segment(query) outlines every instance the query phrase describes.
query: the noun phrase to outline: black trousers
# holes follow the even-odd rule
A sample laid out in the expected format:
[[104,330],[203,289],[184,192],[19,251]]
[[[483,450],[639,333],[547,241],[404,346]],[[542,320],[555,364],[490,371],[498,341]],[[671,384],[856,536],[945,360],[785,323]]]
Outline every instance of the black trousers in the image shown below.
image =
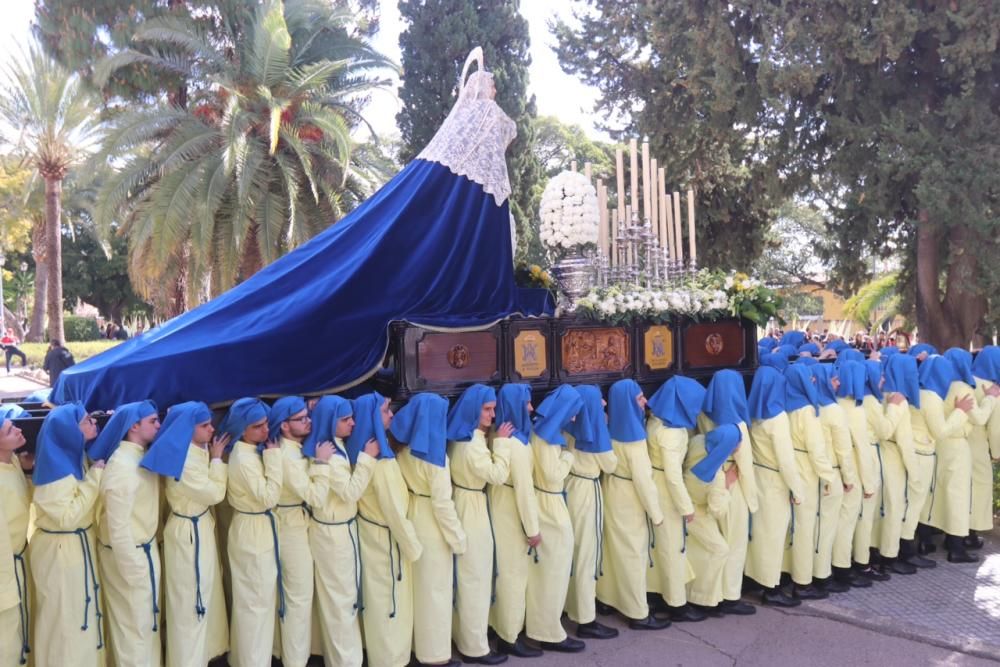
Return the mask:
[[14,345],[9,345],[4,348],[5,353],[6,367],[7,372],[9,373],[11,368],[11,361],[14,356],[20,357],[22,368],[26,366],[26,355]]

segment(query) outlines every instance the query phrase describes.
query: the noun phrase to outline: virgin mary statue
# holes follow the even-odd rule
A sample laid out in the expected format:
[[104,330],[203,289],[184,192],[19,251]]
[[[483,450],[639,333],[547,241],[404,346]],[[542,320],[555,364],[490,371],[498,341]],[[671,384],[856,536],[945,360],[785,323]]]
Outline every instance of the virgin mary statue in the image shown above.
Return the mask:
[[217,298],[146,333],[64,371],[53,393],[54,402],[81,400],[91,409],[111,409],[124,402],[150,398],[162,406],[195,399],[213,404],[249,395],[284,395],[339,390],[362,381],[380,366],[388,346],[388,325],[395,320],[454,330],[487,326],[517,310],[509,203],[510,187],[504,153],[516,134],[514,123],[496,103],[493,76],[483,68],[482,50],[478,47],[468,56],[459,81],[457,101],[440,129],[419,156],[353,212],[321,234]]

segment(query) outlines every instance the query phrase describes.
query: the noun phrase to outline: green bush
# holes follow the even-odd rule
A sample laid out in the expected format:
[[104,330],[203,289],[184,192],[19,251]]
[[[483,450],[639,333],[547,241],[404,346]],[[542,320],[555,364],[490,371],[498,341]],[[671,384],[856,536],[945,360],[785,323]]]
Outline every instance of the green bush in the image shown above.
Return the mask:
[[64,316],[64,333],[67,340],[63,342],[82,341],[92,341],[100,338],[100,332],[96,319],[76,316]]

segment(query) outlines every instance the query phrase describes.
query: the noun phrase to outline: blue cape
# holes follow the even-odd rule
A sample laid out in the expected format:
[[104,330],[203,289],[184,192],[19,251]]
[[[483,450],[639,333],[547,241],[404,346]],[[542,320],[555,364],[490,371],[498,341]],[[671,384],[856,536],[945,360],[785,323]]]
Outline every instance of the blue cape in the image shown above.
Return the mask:
[[813,374],[808,366],[793,364],[784,372],[786,383],[785,407],[789,413],[807,406],[813,407],[815,414],[819,415],[819,400]]
[[866,382],[867,378],[867,370],[865,364],[854,361],[848,361],[843,363],[837,371],[837,375],[840,381],[840,385],[837,391],[838,397],[855,399],[856,404],[861,404],[865,395]]
[[18,419],[30,415],[30,413],[17,404],[11,403],[8,403],[0,405],[0,422],[7,419]]
[[716,372],[709,383],[702,407],[702,411],[717,425],[723,424],[750,423],[749,411],[747,406],[745,386],[742,376],[734,370],[725,369]]
[[841,339],[836,339],[828,344],[827,347],[835,351],[839,356],[841,352],[847,349],[852,349],[847,342]]
[[836,403],[837,396],[831,383],[834,376],[832,364],[817,364],[810,367],[816,380],[816,384],[817,396],[820,406],[826,406]]
[[529,443],[532,426],[528,405],[531,400],[531,390],[529,385],[525,384],[512,383],[502,386],[498,394],[498,403],[496,413],[495,423],[499,425],[508,422],[512,423],[515,429],[512,436],[525,444]]
[[395,458],[394,453],[390,447],[382,421],[381,408],[386,399],[376,391],[364,395],[352,401],[352,408],[355,419],[355,426],[350,437],[346,440],[345,444],[350,462],[354,465],[367,440],[375,438],[379,445],[379,459]]
[[938,351],[936,347],[930,344],[924,343],[919,343],[909,348],[908,352],[910,355],[915,357],[924,352],[928,353],[928,355],[938,355]]
[[844,362],[851,361],[862,363],[865,361],[865,356],[859,351],[849,347],[838,352],[838,355],[834,363],[834,368],[839,368]]
[[782,354],[788,359],[790,359],[798,356],[798,349],[796,346],[786,345],[780,345],[775,349],[775,353]]
[[49,400],[51,393],[51,388],[46,388],[33,391],[23,399],[22,403],[42,403]]
[[912,407],[919,408],[920,404],[920,386],[918,376],[918,367],[915,358],[909,355],[899,354],[893,354],[885,364],[884,369],[885,382],[883,388],[883,392],[894,392],[901,393]]
[[163,476],[180,480],[196,426],[212,420],[212,412],[203,402],[187,402],[173,406],[169,409],[156,437],[141,462],[140,466]]
[[268,414],[268,424],[269,428],[268,437],[269,440],[274,440],[280,436],[280,428],[283,423],[297,413],[307,409],[307,405],[304,399],[299,396],[286,396],[276,400],[271,407]]
[[87,453],[91,460],[109,460],[127,434],[130,428],[139,421],[157,412],[156,406],[152,401],[144,400],[119,406],[98,436],[90,446]]
[[592,385],[577,385],[576,389],[583,402],[583,407],[575,420],[565,430],[574,437],[574,445],[577,450],[596,454],[608,451],[612,449],[610,434],[608,428],[607,419],[602,402],[603,398],[599,387]]
[[726,461],[730,457],[740,444],[742,437],[741,431],[737,426],[730,424],[725,424],[715,428],[705,436],[706,457],[693,466],[691,470],[696,477],[706,483],[711,483],[720,469]]
[[866,360],[864,363],[866,374],[865,389],[865,396],[873,395],[880,403],[883,399],[882,391],[880,387],[882,378],[883,368],[881,362],[876,360]]
[[820,363],[816,357],[798,357],[795,362],[796,363],[802,366],[807,366],[811,367]]
[[647,403],[651,412],[669,427],[674,428],[695,428],[697,424],[697,417],[701,409],[706,392],[705,387],[695,380],[684,376],[675,375],[664,383],[652,396]]
[[783,346],[788,345],[792,346],[797,349],[800,346],[806,341],[805,333],[801,331],[789,331],[784,334],[780,340],[779,344]]
[[771,350],[778,346],[778,341],[774,337],[770,336],[766,336],[758,341],[758,346],[766,349],[770,351]]
[[810,342],[802,344],[797,350],[800,355],[804,353],[809,353],[814,357],[818,356],[821,352],[819,346],[815,343]]
[[789,366],[789,357],[781,352],[773,352],[760,358],[760,366],[769,366],[774,368],[781,372]]
[[566,442],[561,432],[566,429],[573,418],[579,413],[583,406],[583,401],[576,389],[569,385],[561,385],[549,393],[536,410],[536,419],[533,426],[534,433],[549,444],[565,446]]
[[976,356],[973,363],[972,368],[974,376],[995,383],[1000,383],[1000,347],[990,345],[983,348]]
[[[264,402],[252,397],[237,399],[230,407],[219,427],[219,432],[230,435],[230,440],[227,446],[227,450],[231,449],[235,443],[241,439],[246,429],[250,425],[268,417],[269,409]],[[259,448],[264,443],[258,443]]]
[[[312,420],[310,433],[303,442],[302,452],[305,457],[315,457],[317,444],[328,441],[334,442],[337,424],[339,420],[352,414],[352,406],[350,401],[339,396],[327,395],[320,398],[314,407],[311,416]],[[340,454],[340,448],[335,451]]]
[[942,400],[946,399],[951,383],[959,379],[954,366],[950,359],[939,355],[933,355],[926,358],[920,366],[918,374],[920,388],[936,393]]
[[413,456],[433,465],[444,468],[446,464],[448,406],[448,401],[439,395],[431,393],[421,393],[412,397],[407,404],[396,413],[390,427],[390,431],[399,442],[408,445]]
[[496,392],[491,388],[481,384],[473,384],[464,391],[448,413],[447,418],[447,439],[454,441],[467,441],[471,439],[480,422],[480,416],[485,403],[497,401]]
[[956,372],[957,379],[972,387],[976,386],[975,379],[972,370],[973,357],[969,351],[959,348],[950,348],[945,352],[943,356],[951,361]]
[[56,481],[70,475],[79,480],[83,480],[83,461],[85,441],[79,424],[87,414],[81,402],[75,402],[59,406],[50,411],[44,420],[37,438],[35,463],[32,479],[36,486]]
[[752,420],[759,420],[770,419],[785,411],[785,379],[782,373],[773,367],[762,366],[755,372],[748,400],[749,413]]
[[644,411],[637,402],[637,397],[644,392],[634,380],[624,379],[616,382],[610,387],[608,398],[609,430],[612,438],[620,442],[633,442],[646,439]]

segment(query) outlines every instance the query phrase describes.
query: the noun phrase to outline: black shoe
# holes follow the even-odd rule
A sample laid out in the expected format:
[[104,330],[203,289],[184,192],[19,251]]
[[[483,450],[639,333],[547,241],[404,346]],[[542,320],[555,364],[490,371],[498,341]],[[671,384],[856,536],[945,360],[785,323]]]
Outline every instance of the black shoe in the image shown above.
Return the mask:
[[916,573],[917,567],[908,562],[897,558],[885,558],[884,568],[893,574],[906,575],[911,575]]
[[783,592],[779,586],[769,590],[765,589],[761,596],[762,604],[781,607],[795,607],[801,605],[801,600],[792,597]]
[[595,601],[596,610],[597,614],[604,616],[610,615],[614,613],[614,608],[607,604],[600,601],[599,599]]
[[963,549],[961,550],[953,551],[949,551],[947,558],[948,562],[953,563],[974,563],[979,562],[979,557],[970,553]]
[[494,665],[503,663],[508,660],[508,656],[499,652],[491,651],[484,656],[472,657],[459,654],[463,663],[470,664]]
[[937,566],[937,562],[919,555],[920,554],[914,554],[904,559],[900,557],[900,560],[909,564],[917,568],[928,569],[932,569]]
[[650,613],[645,619],[630,619],[628,625],[631,630],[659,630],[667,628],[671,625],[670,620],[663,618],[658,618]]
[[828,593],[812,585],[803,586],[796,584],[793,587],[794,596],[800,600],[818,600],[828,598]]
[[867,579],[873,582],[883,582],[891,579],[891,575],[887,572],[882,571],[876,568],[868,566],[870,567],[862,567],[857,570],[858,575],[861,580]]
[[970,530],[970,534],[963,539],[963,543],[966,549],[973,550],[981,549],[984,545],[984,541],[982,537],[977,534],[975,530]]
[[647,593],[647,602],[650,613],[662,615],[669,614],[671,609],[671,608],[659,594]]
[[[461,663],[460,660],[452,659],[447,662],[434,665],[433,667],[460,667]],[[432,667],[424,663],[421,662],[414,657],[409,664],[412,667]]]
[[533,658],[543,656],[543,651],[527,645],[520,636],[514,643],[510,643],[500,638],[497,641],[497,648],[500,653],[521,658]]
[[707,614],[691,605],[686,604],[678,607],[673,607],[667,606],[667,613],[671,622],[699,622],[707,619]]
[[740,616],[752,615],[756,613],[756,608],[750,604],[737,600],[724,600],[719,606],[724,615],[742,615]]
[[718,606],[706,606],[693,603],[689,603],[690,607],[706,615],[706,617],[711,617],[720,618],[724,615]]
[[585,650],[585,642],[569,637],[567,637],[559,643],[551,642],[539,642],[540,647],[546,651],[550,651],[568,653],[577,653]]
[[577,625],[577,637],[602,640],[614,638],[619,635],[619,631],[615,629],[600,623],[595,620],[589,623]]
[[849,584],[837,580],[831,577],[824,579],[818,579],[814,580],[815,585],[820,589],[828,593],[841,593],[849,591],[851,587]]
[[851,587],[860,588],[866,588],[871,587],[872,583],[871,579],[865,577],[860,575],[852,568],[838,568],[834,567],[834,578],[839,581]]
[[934,553],[937,551],[937,546],[932,542],[928,540],[921,540],[918,544],[917,549],[919,555],[926,555]]

